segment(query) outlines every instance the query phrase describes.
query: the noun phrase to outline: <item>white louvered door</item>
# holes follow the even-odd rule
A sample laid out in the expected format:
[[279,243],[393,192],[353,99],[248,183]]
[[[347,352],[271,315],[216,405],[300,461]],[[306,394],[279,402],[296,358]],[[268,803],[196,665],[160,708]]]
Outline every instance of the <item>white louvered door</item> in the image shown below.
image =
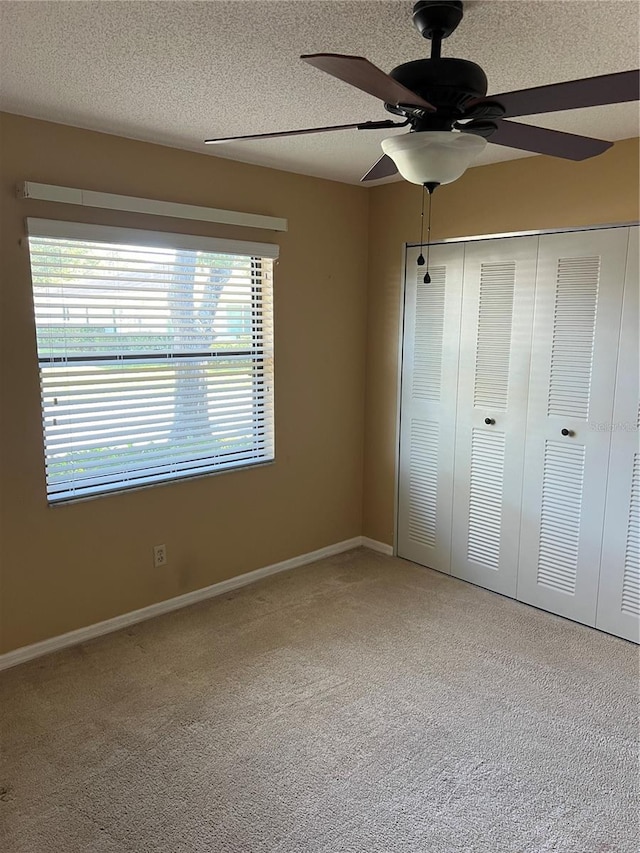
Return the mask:
[[397,550],[400,556],[446,573],[450,572],[451,527],[455,417],[463,254],[459,244],[432,246],[429,269],[432,283],[423,284],[424,268],[417,265],[418,249],[407,249],[403,342]]
[[538,237],[524,237],[471,243],[465,247],[461,339],[456,434],[453,528],[451,574],[515,598],[517,576],[523,457],[524,452],[531,337]]
[[638,291],[638,229],[622,227],[540,236],[447,244],[432,248],[432,285],[422,285],[423,269],[416,267],[417,249],[408,252],[404,323],[397,554],[541,608],[638,642],[640,638],[640,497]]
[[596,625],[601,629],[640,643],[640,464],[639,429],[640,425],[639,374],[639,285],[638,262],[639,249],[638,228],[632,228],[630,234],[613,418],[611,433],[611,445]]
[[567,234],[547,235],[540,238],[527,424],[517,599],[590,625],[595,625],[610,438],[610,431],[598,425],[611,423],[623,288],[629,231],[624,228]]

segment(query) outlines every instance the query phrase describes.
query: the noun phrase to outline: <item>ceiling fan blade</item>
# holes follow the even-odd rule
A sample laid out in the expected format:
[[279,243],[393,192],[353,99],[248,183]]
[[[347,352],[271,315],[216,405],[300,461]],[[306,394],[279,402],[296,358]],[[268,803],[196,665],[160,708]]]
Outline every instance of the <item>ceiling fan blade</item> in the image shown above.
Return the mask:
[[389,177],[398,173],[396,165],[388,155],[383,154],[361,179],[361,182],[377,180],[385,177]]
[[[558,111],[636,101],[640,99],[640,69],[621,72],[542,86],[490,96],[490,100],[499,102],[505,109],[505,117],[525,116]],[[468,104],[470,108],[488,99],[479,99]]]
[[[599,155],[612,146],[612,142],[567,133],[535,126],[502,120],[496,120],[497,130],[489,136],[489,142],[514,148],[578,161]],[[472,126],[467,125],[469,132],[473,132]]]
[[296,130],[236,136],[221,138],[214,138],[205,140],[205,144],[215,144],[246,140],[278,138],[311,134],[324,132],[344,130],[349,129],[370,130],[406,126],[407,122],[395,122],[391,120],[385,120],[381,121],[368,121],[359,123],[311,128]]
[[312,54],[299,57],[305,62],[347,83],[392,105],[403,104],[420,107],[430,112],[434,111],[435,107],[385,73],[363,57],[336,54]]

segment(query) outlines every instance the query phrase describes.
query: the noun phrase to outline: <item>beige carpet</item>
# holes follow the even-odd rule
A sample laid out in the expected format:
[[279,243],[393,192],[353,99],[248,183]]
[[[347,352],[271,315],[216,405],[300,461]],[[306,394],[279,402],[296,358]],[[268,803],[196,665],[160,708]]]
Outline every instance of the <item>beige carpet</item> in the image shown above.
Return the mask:
[[636,648],[624,642],[394,558],[358,550],[271,578],[231,594],[2,673],[4,769],[0,781],[1,850],[8,853],[425,853],[637,853],[638,712]]

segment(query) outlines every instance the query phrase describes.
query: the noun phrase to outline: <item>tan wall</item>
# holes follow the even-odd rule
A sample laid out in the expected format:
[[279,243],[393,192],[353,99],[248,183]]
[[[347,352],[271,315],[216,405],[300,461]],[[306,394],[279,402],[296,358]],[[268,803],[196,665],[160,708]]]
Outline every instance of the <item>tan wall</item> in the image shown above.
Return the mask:
[[[621,141],[602,156],[578,164],[547,157],[528,158],[471,169],[458,181],[437,190],[434,199],[432,234],[434,239],[462,236],[632,221],[638,221],[638,139]],[[420,188],[403,182],[372,188],[370,194],[368,317],[364,508],[364,535],[389,543],[393,541],[396,438],[399,307],[404,242],[419,242]]]
[[[363,189],[5,114],[0,124],[1,204],[0,291],[1,331],[0,446],[2,650],[7,650],[84,626],[361,533],[368,193]],[[281,253],[275,276],[277,461],[271,466],[190,480],[53,508],[46,506],[37,362],[27,248],[20,244],[26,215],[253,239],[280,243]],[[26,180],[287,217],[290,231],[284,234],[133,215],[16,199],[16,184]],[[152,544],[167,544],[169,565],[163,570],[152,568]]]
[[[391,543],[393,531],[398,314],[403,243],[418,240],[420,189],[403,183],[364,189],[4,114],[0,127],[0,652],[63,633],[361,533]],[[278,242],[282,253],[275,273],[277,462],[271,466],[190,480],[53,508],[46,507],[37,363],[27,248],[20,244],[26,215]],[[456,184],[437,190],[433,238],[638,219],[638,141],[629,139],[598,159],[577,165],[540,157],[472,169]],[[283,234],[104,211],[16,199],[15,185],[27,180],[287,217],[290,231]],[[163,570],[152,568],[151,546],[166,542],[170,564]]]

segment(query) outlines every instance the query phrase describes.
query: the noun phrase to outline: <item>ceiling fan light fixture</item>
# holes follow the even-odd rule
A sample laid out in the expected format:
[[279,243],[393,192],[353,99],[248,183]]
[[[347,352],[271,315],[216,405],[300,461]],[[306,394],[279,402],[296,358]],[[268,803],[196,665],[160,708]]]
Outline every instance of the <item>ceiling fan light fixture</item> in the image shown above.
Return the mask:
[[457,131],[419,131],[387,138],[382,141],[382,149],[394,162],[399,172],[407,181],[421,185],[428,183],[445,184],[453,182],[460,177],[485,148],[487,140],[479,136]]

